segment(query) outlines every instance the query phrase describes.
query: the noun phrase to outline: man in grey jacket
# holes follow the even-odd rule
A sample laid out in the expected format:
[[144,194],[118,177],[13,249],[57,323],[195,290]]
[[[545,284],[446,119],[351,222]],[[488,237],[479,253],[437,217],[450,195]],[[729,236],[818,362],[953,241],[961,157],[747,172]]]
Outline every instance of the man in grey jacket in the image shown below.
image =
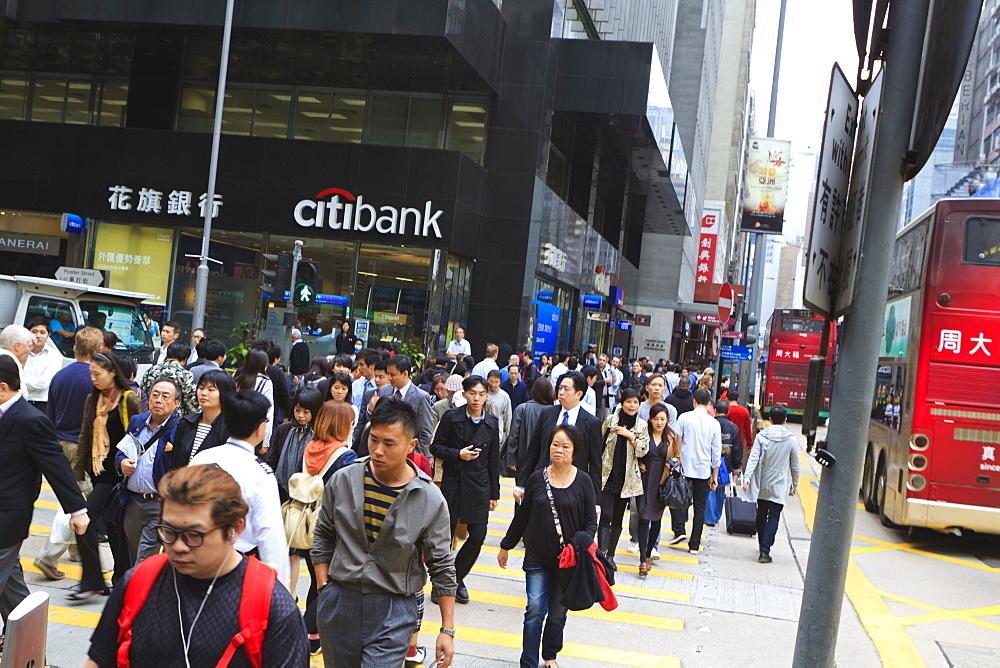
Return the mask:
[[786,409],[779,405],[770,410],[771,425],[757,434],[745,471],[743,487],[746,491],[752,487],[757,500],[757,512],[756,523],[760,551],[758,559],[759,563],[771,563],[770,550],[774,542],[786,497],[795,495],[799,477],[799,455],[796,437],[784,427],[787,414]]
[[412,635],[420,626],[424,584],[429,574],[440,609],[442,624],[434,653],[440,667],[450,666],[454,651],[454,607],[457,585],[448,508],[439,488],[406,457],[417,446],[417,414],[407,402],[393,397],[380,398],[370,418],[369,456],[336,472],[325,485],[312,551],[317,588],[321,590],[315,605],[323,655],[330,666],[403,665]]

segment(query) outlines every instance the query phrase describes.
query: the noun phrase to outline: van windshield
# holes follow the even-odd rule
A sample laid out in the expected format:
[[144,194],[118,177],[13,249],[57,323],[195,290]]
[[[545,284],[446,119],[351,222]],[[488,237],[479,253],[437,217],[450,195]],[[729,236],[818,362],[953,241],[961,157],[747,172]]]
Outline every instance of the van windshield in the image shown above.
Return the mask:
[[118,351],[126,351],[134,357],[136,353],[153,350],[152,340],[147,328],[137,308],[131,305],[98,301],[80,300],[80,306],[84,319],[84,325],[115,333],[120,341],[114,348]]

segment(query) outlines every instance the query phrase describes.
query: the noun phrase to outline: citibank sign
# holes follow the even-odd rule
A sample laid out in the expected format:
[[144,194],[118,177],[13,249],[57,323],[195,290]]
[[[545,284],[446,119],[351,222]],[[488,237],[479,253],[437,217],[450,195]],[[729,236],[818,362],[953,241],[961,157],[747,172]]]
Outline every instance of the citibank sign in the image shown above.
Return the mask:
[[426,201],[423,210],[410,207],[376,206],[366,203],[362,195],[355,196],[343,189],[329,188],[318,193],[314,199],[305,199],[298,202],[294,209],[294,222],[303,227],[328,227],[335,230],[354,230],[360,232],[376,231],[381,234],[442,238],[438,220],[444,211],[434,209],[430,200]]

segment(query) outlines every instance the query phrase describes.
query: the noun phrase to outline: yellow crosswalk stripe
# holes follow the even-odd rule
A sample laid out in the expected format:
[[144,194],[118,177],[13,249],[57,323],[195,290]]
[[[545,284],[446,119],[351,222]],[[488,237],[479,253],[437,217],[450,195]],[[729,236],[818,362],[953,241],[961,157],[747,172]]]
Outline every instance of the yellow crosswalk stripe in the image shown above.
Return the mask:
[[54,510],[59,510],[60,506],[58,502],[39,499],[34,502],[34,507],[38,508]]
[[[693,580],[693,575],[685,573],[661,570],[651,570],[650,575],[688,581]],[[617,563],[618,569],[627,572],[638,573],[638,567]],[[481,548],[482,552],[497,554],[501,548],[485,545]],[[524,557],[524,552],[520,550],[510,550],[509,554],[513,556]]]
[[[574,643],[565,643],[559,656],[584,659],[622,666],[641,666],[649,668],[680,668],[680,661],[672,657],[665,657],[642,653]],[[519,649],[523,646],[521,633],[513,633],[458,626],[456,630],[460,641]],[[425,620],[421,627],[421,633],[436,636],[439,622]]]
[[[569,611],[570,616],[645,627],[661,630],[672,631],[683,631],[684,624],[683,620],[626,612],[620,610],[606,611],[596,606],[591,609],[583,611]],[[472,600],[481,603],[521,609],[526,608],[526,598],[483,591],[469,590]],[[431,591],[431,585],[427,584],[424,589],[425,593],[429,595]]]
[[[628,593],[640,596],[646,596],[684,602],[690,602],[690,595],[685,593],[668,591],[658,589],[616,584],[613,589],[617,592]],[[485,565],[477,563],[472,567],[472,572],[493,575],[500,575],[524,579],[523,571],[513,568],[502,569],[498,566]]]
[[90,628],[95,628],[100,620],[101,613],[72,607],[53,605],[49,605],[49,622],[79,627]]

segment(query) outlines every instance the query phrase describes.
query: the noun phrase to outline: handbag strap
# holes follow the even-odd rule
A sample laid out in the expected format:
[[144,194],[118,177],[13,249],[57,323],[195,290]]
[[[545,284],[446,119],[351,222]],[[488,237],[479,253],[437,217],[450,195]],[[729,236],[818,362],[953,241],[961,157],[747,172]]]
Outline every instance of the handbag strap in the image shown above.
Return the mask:
[[543,470],[543,478],[545,483],[546,491],[550,506],[553,515],[556,532],[558,536],[561,545],[566,545],[562,532],[560,519],[554,503],[554,499],[549,481],[547,466]]

